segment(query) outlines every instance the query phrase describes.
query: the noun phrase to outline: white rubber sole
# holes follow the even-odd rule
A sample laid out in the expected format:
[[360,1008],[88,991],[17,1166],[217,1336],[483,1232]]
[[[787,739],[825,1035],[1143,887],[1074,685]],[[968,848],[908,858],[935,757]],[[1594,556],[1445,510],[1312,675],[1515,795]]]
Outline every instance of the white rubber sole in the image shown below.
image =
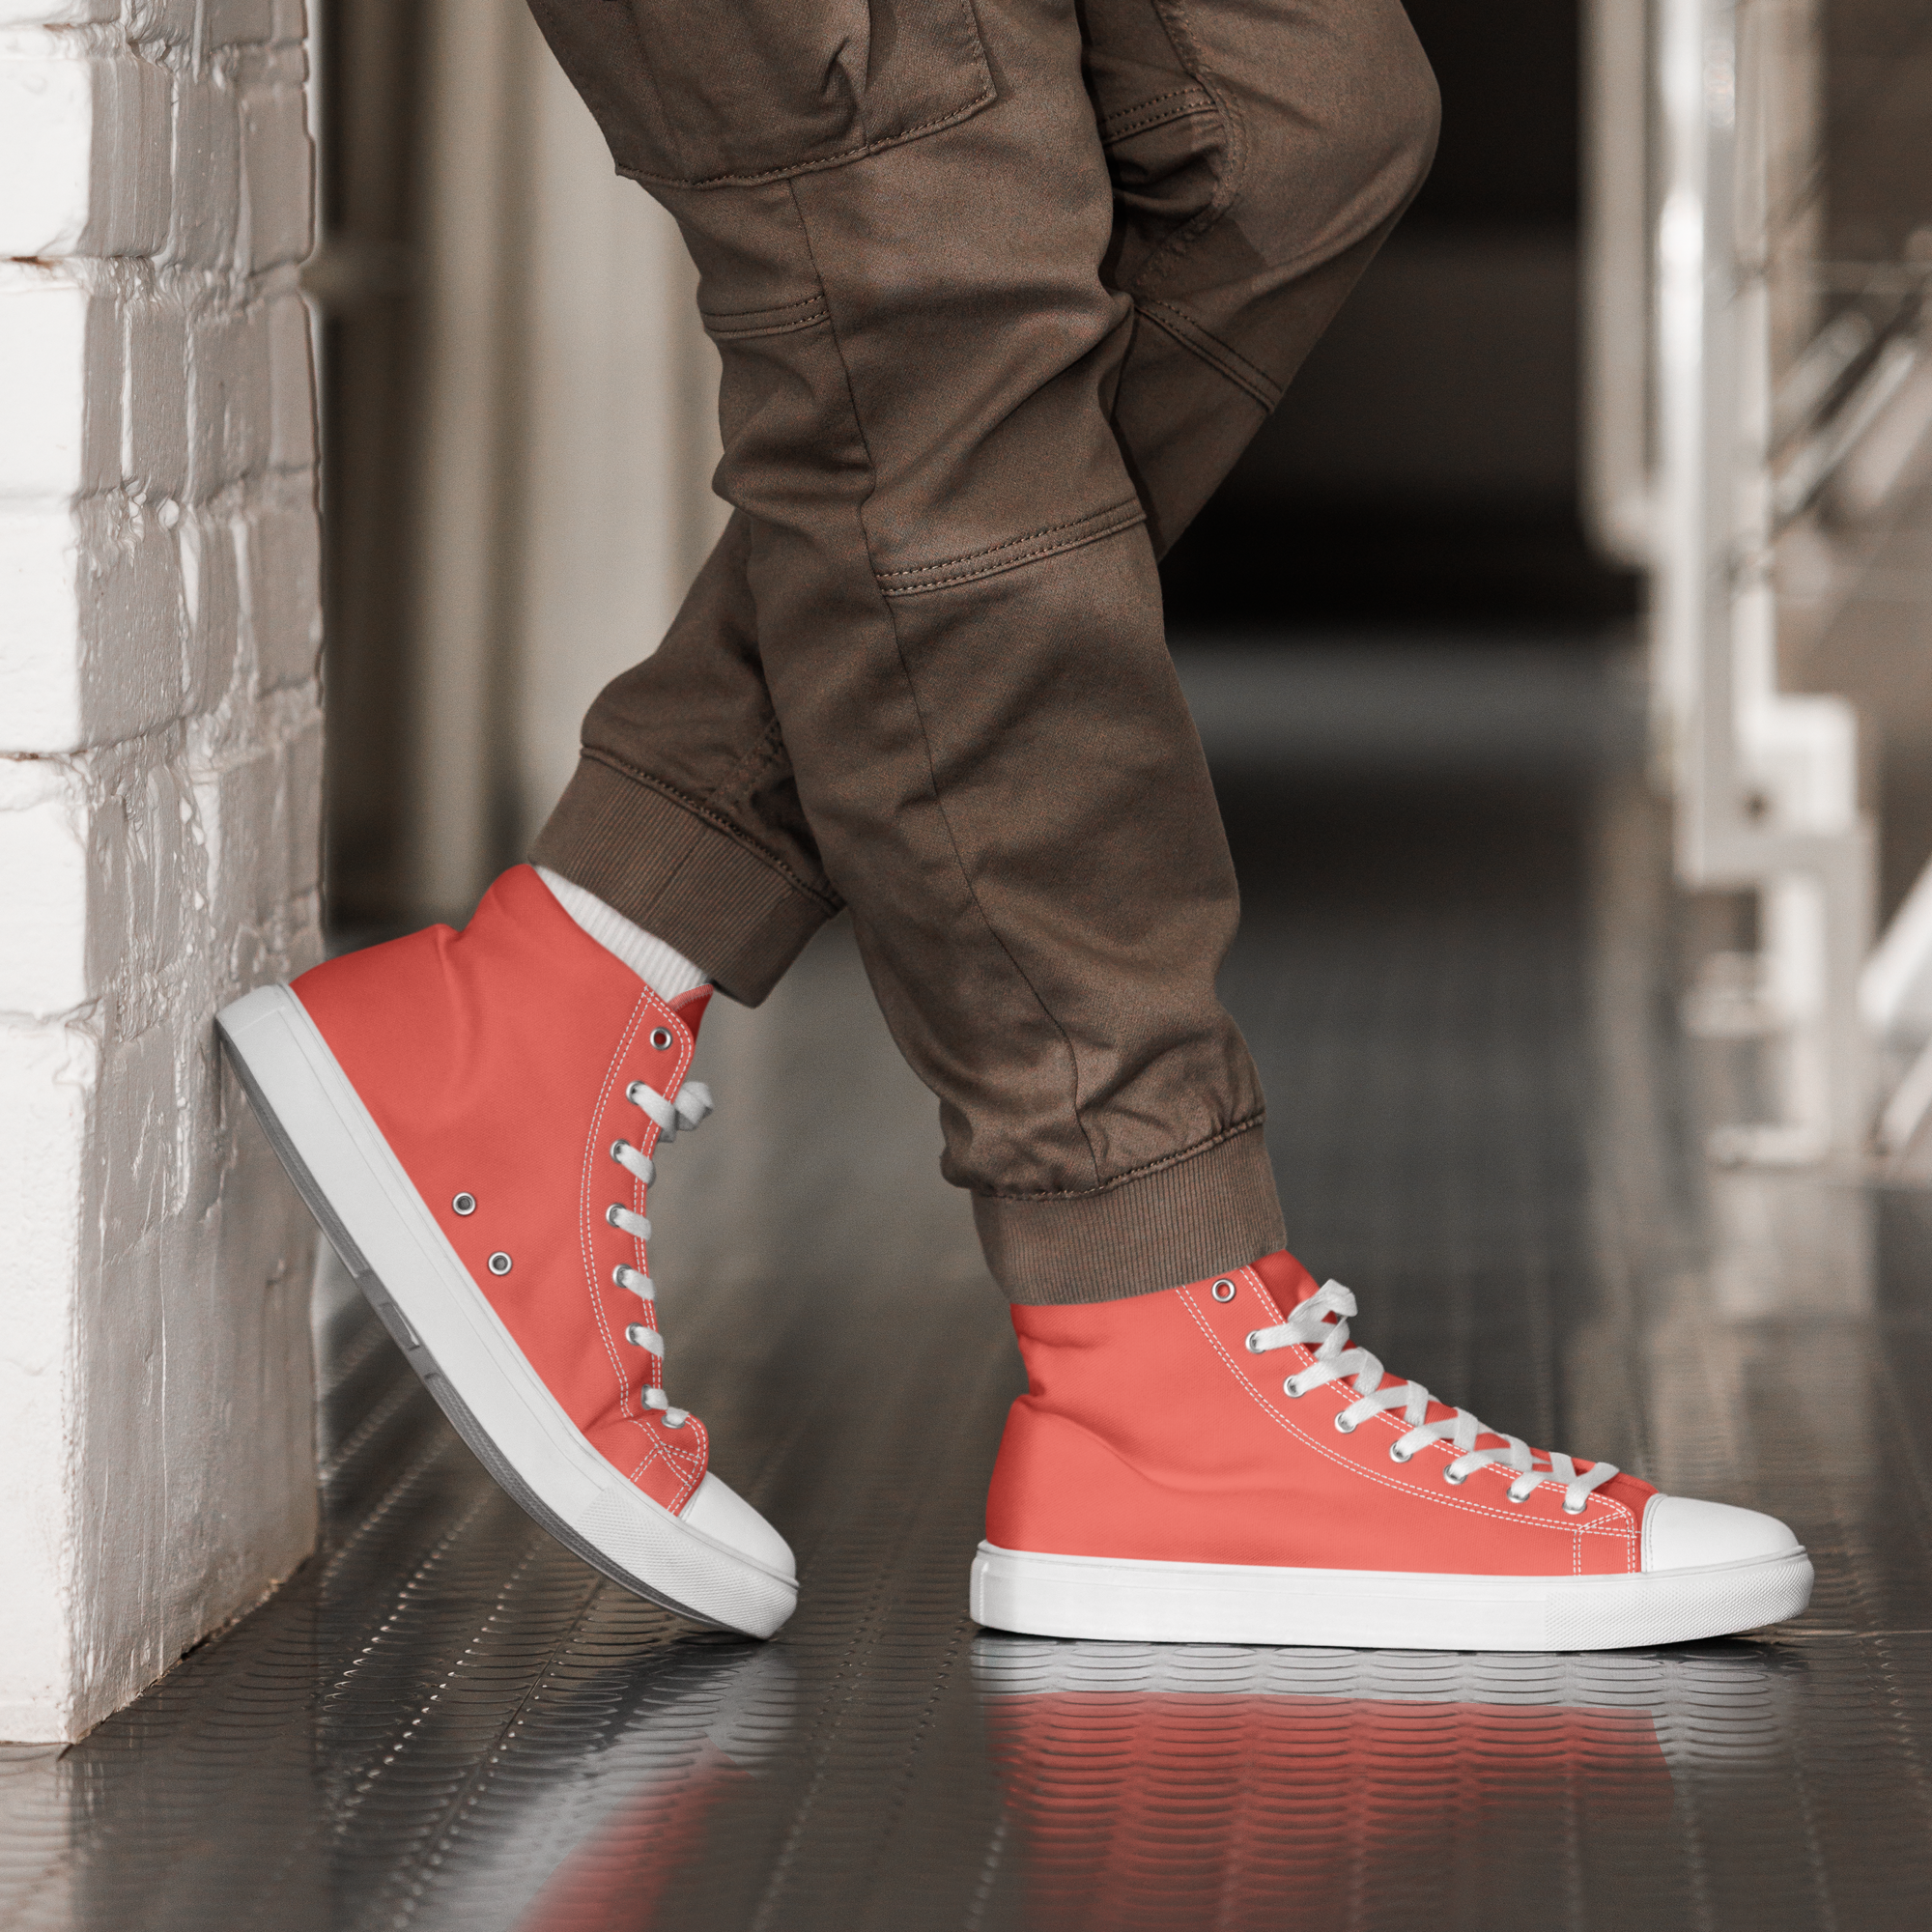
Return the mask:
[[777,1630],[796,1607],[796,1582],[698,1531],[634,1488],[584,1437],[528,1363],[451,1246],[294,992],[273,984],[249,994],[218,1014],[216,1027],[275,1151],[340,1258],[451,1422],[496,1481],[546,1530],[614,1582],[695,1621],[763,1638]]
[[1013,1551],[981,1543],[971,1573],[971,1614],[984,1626],[1035,1635],[1150,1642],[1191,1642],[1489,1651],[1566,1651],[1644,1647],[1733,1634],[1794,1617],[1808,1604],[1814,1573],[1803,1549],[1705,1568],[1614,1577],[1481,1577],[1122,1560]]

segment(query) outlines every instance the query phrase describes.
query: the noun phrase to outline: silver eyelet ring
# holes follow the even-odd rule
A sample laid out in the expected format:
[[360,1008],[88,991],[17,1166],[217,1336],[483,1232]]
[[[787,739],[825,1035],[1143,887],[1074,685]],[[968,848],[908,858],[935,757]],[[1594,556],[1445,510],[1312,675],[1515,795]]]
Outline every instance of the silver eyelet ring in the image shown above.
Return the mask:
[[1214,1283],[1210,1292],[1216,1302],[1229,1303],[1235,1298],[1236,1291],[1235,1282],[1223,1279]]
[[668,1415],[665,1419],[664,1426],[668,1429],[682,1429],[689,1420],[688,1414],[676,1421],[671,1421]]
[[451,1204],[453,1211],[458,1215],[467,1217],[475,1211],[477,1204],[474,1196],[468,1192],[460,1192],[454,1196]]
[[1520,1506],[1525,1505],[1530,1499],[1529,1494],[1518,1495],[1512,1491],[1506,1491],[1506,1500],[1515,1505]]
[[1293,1376],[1284,1380],[1282,1391],[1292,1399],[1297,1399],[1302,1395],[1303,1391],[1297,1381]]
[[1245,1339],[1245,1347],[1250,1353],[1259,1353],[1263,1351],[1260,1346],[1260,1330],[1249,1332]]
[[1574,1516],[1578,1516],[1582,1514],[1586,1506],[1583,1502],[1574,1506],[1566,1499],[1562,1506],[1565,1513]]
[[510,1272],[513,1264],[511,1257],[505,1252],[497,1251],[488,1258],[487,1265],[490,1272],[498,1277],[506,1275]]
[[645,1339],[649,1331],[641,1324],[633,1323],[625,1328],[625,1340],[633,1346],[641,1348],[646,1346]]
[[1445,1465],[1443,1472],[1443,1481],[1453,1486],[1461,1486],[1466,1479],[1466,1472],[1461,1476],[1453,1472],[1453,1466]]
[[1412,1459],[1414,1452],[1402,1450],[1399,1443],[1391,1444],[1389,1452],[1391,1460],[1398,1463],[1406,1463]]
[[653,1031],[650,1037],[650,1045],[660,1052],[668,1050],[673,1045],[673,1037],[668,1029],[658,1028]]
[[1357,1425],[1348,1420],[1346,1416],[1346,1411],[1338,1410],[1335,1417],[1335,1427],[1338,1432],[1345,1435],[1353,1433]]

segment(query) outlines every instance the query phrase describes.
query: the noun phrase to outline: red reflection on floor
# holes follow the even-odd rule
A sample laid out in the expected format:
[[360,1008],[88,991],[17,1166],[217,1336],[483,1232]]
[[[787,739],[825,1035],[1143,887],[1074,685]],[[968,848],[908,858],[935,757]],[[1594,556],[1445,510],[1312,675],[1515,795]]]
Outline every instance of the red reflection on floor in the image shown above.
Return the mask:
[[575,1848],[553,1875],[520,1927],[520,1932],[607,1932],[617,1926],[649,1926],[656,1922],[658,1905],[675,1876],[701,1848],[708,1819],[724,1801],[743,1791],[752,1782],[751,1774],[707,1738],[690,1765],[635,1794],[629,1804]]
[[1598,1843],[1669,1823],[1673,1782],[1648,1710],[1238,1693],[1044,1691],[985,1697],[987,1734],[1026,1864],[1025,1899],[1036,1925],[1123,1932],[1127,1928],[1359,1925],[1452,1892],[1520,1896],[1523,1883],[1554,1885],[1547,1923],[1564,1920],[1563,1868],[1583,1814]]

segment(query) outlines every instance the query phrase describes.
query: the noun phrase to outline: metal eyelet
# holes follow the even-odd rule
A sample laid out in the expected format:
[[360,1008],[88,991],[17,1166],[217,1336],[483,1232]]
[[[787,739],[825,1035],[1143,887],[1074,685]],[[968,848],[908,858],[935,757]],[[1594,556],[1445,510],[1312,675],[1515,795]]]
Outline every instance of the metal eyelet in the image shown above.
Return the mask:
[[667,1414],[664,1419],[664,1427],[668,1429],[682,1429],[690,1419],[688,1413],[673,1421]]
[[668,1029],[656,1028],[650,1036],[650,1045],[660,1052],[668,1050],[673,1045],[673,1037]]
[[1245,1339],[1245,1346],[1248,1352],[1255,1353],[1263,1352],[1260,1344],[1261,1331],[1249,1331]]
[[475,1211],[477,1204],[474,1196],[468,1192],[460,1192],[454,1196],[451,1204],[453,1211],[458,1215],[467,1217]]
[[1213,1298],[1220,1303],[1232,1302],[1236,1295],[1236,1285],[1232,1280],[1223,1279],[1215,1282],[1210,1291]]
[[641,1348],[646,1346],[649,1331],[644,1325],[634,1323],[627,1326],[625,1330],[625,1340],[633,1346]]
[[500,1277],[508,1274],[512,1268],[512,1260],[508,1253],[498,1250],[488,1258],[487,1264],[489,1271],[494,1275]]
[[1392,1443],[1389,1452],[1392,1461],[1398,1463],[1406,1463],[1412,1460],[1414,1452],[1402,1450],[1399,1443]]
[[1445,1483],[1460,1487],[1466,1479],[1467,1471],[1461,1475],[1456,1474],[1453,1469],[1453,1465],[1445,1465],[1442,1475]]
[[1338,1410],[1335,1417],[1335,1427],[1338,1432],[1345,1435],[1353,1433],[1357,1425],[1348,1420],[1344,1410]]
[[1289,1377],[1282,1385],[1284,1393],[1292,1399],[1297,1399],[1304,1393],[1294,1377]]
[[1530,1494],[1517,1495],[1512,1490],[1505,1492],[1507,1501],[1516,1506],[1524,1506],[1530,1499]]
[[1565,1513],[1574,1516],[1580,1516],[1586,1507],[1586,1503],[1579,1503],[1573,1507],[1566,1497],[1562,1506]]

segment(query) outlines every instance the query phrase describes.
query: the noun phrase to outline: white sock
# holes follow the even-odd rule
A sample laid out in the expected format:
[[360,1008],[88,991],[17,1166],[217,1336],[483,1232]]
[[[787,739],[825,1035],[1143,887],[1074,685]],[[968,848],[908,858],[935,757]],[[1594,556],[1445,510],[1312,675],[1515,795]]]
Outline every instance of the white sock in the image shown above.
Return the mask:
[[534,869],[575,923],[635,972],[667,1003],[709,981],[709,975],[671,947],[636,924],[583,888],[540,866]]

